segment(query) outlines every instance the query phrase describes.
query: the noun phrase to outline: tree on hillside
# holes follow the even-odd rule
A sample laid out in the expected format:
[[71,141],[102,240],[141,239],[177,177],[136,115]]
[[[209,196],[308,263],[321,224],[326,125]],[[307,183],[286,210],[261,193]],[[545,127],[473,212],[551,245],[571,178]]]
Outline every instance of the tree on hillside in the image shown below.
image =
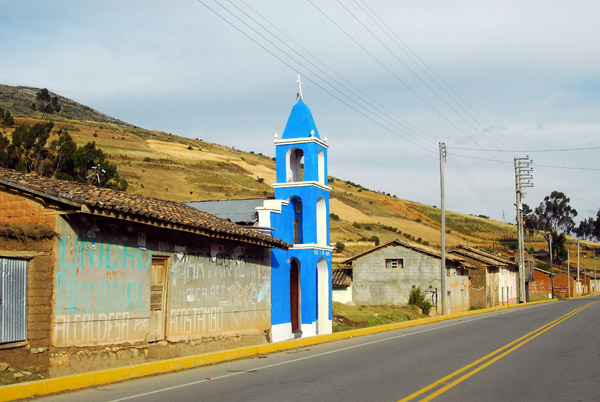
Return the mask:
[[536,224],[539,229],[549,232],[560,232],[570,234],[575,225],[574,219],[577,215],[577,211],[569,205],[570,199],[563,192],[553,191],[550,196],[546,196],[535,210]]
[[547,233],[546,238],[549,243],[552,238],[552,250],[554,260],[558,263],[562,263],[566,257],[566,253],[564,245],[566,240],[565,234],[571,233],[575,226],[574,218],[577,216],[577,211],[569,205],[570,199],[563,192],[553,191],[550,195],[545,197],[543,201],[535,208],[533,224],[537,230],[543,231]]
[[532,237],[537,229],[537,219],[535,214],[533,210],[528,206],[530,205],[523,203],[523,217],[524,229],[526,230],[530,237]]
[[5,110],[2,108],[0,108],[0,121],[3,125],[8,126],[13,126],[14,124],[14,119],[12,115],[9,110]]
[[40,111],[46,114],[52,114],[61,110],[61,105],[60,107],[58,96],[52,97],[48,89],[44,88],[39,90],[36,94],[36,103],[32,103],[32,109]]
[[596,221],[593,217],[589,217],[588,219],[582,220],[576,228],[574,228],[574,232],[578,238],[584,239],[591,240],[595,237],[597,237],[594,232],[596,228]]
[[7,147],[8,167],[21,171],[28,173],[33,172],[44,176],[44,160],[48,158],[48,151],[45,146],[53,126],[52,122],[46,123],[38,123],[30,127],[27,127],[22,125],[18,126],[12,134],[12,143]]
[[58,139],[53,140],[50,144],[50,148],[54,155],[52,170],[52,175],[58,178],[68,180],[74,180],[74,164],[72,156],[77,149],[77,145],[69,134],[67,130],[60,129],[58,133],[59,135]]
[[59,179],[91,184],[100,187],[108,187],[116,190],[125,191],[128,186],[127,181],[118,175],[116,165],[109,162],[101,149],[97,148],[95,142],[89,142],[83,146],[77,146],[66,130],[58,130],[59,137],[46,146],[51,131],[54,125],[51,121],[46,123],[38,123],[30,127],[22,125],[17,127],[12,135],[12,141],[10,141],[0,133],[0,166],[10,168],[24,172],[38,174],[44,176],[53,176]]

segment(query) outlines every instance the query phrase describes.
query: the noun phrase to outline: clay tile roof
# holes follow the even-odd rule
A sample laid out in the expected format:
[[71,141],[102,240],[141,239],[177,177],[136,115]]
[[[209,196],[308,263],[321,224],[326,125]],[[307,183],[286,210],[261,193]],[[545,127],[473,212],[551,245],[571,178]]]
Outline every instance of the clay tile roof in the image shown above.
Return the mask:
[[[341,262],[341,264],[348,264],[355,260],[378,250],[391,246],[400,246],[441,259],[441,251],[421,244],[407,241],[397,240],[394,240],[361,253]],[[464,259],[458,256],[446,253],[445,256],[446,260],[462,264],[466,268],[473,267],[464,260]]]
[[352,279],[349,273],[352,271],[345,269],[336,268],[332,270],[332,286],[337,288],[338,287],[348,287],[352,285]]
[[113,217],[140,222],[173,229],[191,232],[211,237],[224,238],[273,248],[288,249],[290,245],[280,240],[254,230],[244,228],[228,220],[222,219],[196,209],[179,202],[164,200],[77,183],[39,176],[34,174],[27,174],[8,169],[0,168],[0,184],[51,199],[78,209],[76,212],[82,212]]
[[472,248],[463,245],[459,245],[448,252],[477,260],[485,264],[493,266],[503,267],[512,266],[518,265],[513,261],[508,260],[486,251]]

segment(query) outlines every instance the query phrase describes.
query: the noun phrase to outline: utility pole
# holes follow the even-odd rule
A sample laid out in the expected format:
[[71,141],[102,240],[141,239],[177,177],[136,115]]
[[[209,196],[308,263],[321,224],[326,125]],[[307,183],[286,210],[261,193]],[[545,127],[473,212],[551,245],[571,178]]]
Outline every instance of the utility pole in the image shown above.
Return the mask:
[[580,296],[580,286],[579,279],[580,281],[579,274],[580,254],[580,243],[578,238],[577,245],[577,287],[577,295]]
[[444,143],[440,141],[439,145],[440,157],[440,176],[441,204],[441,297],[442,309],[441,314],[444,315],[447,313],[446,306],[446,281],[445,246],[445,190],[444,171],[446,156],[446,147]]
[[594,248],[594,293],[596,293],[596,289],[598,286],[598,278],[596,275],[596,251]]
[[551,298],[553,299],[555,298],[553,270],[553,265],[552,244],[552,235],[550,232],[548,235],[549,248],[550,258],[550,263],[551,283]]
[[523,218],[523,210],[522,199],[524,195],[523,189],[527,187],[533,187],[532,176],[533,169],[531,165],[533,162],[528,156],[524,158],[514,158],[515,175],[516,195],[517,224],[518,234],[518,254],[519,290],[519,302],[522,303],[526,302],[525,297],[524,256],[524,241]]
[[569,299],[571,297],[570,284],[570,250],[567,250],[568,255],[567,272],[567,279],[568,295]]

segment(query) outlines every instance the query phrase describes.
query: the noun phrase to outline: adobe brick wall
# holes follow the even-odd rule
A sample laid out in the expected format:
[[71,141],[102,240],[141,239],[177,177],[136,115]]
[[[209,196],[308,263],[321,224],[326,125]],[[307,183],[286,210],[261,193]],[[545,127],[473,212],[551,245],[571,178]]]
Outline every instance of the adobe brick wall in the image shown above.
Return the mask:
[[0,186],[0,222],[5,222],[11,224],[20,224],[31,223],[44,224],[50,227],[54,231],[56,227],[56,216],[51,208],[46,208],[41,200],[36,198],[8,188]]
[[549,293],[551,293],[551,284],[550,277],[548,273],[544,273],[534,269],[534,281],[529,283],[529,288],[530,296],[541,295],[548,296]]
[[[23,258],[28,259],[27,280],[27,339],[25,343],[7,344],[0,344],[0,362],[6,362],[15,368],[48,374],[52,306],[54,266],[56,261],[55,252],[56,240],[51,238],[34,239],[26,235],[18,239],[10,237],[5,233],[0,233],[0,258],[6,257]],[[44,225],[53,231],[56,226],[56,215],[53,209],[45,207],[42,201],[9,189],[0,186],[0,222],[23,228],[24,224],[31,223],[39,225]]]

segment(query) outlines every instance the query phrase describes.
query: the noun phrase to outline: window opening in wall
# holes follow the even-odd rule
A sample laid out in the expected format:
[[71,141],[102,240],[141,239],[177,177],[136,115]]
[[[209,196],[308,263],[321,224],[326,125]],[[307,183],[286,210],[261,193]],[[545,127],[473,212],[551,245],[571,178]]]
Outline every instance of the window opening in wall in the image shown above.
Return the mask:
[[398,269],[398,268],[402,269],[403,267],[403,259],[386,259],[385,262],[385,268],[390,269]]
[[294,244],[299,244],[302,242],[301,237],[301,231],[300,222],[298,218],[295,218],[294,221],[294,241],[293,239]]
[[287,182],[297,182],[304,181],[304,173],[303,169],[304,165],[304,153],[300,148],[296,148],[288,151],[287,170]]
[[324,154],[322,150],[319,150],[318,155],[318,182],[321,184],[325,185],[325,161]]

